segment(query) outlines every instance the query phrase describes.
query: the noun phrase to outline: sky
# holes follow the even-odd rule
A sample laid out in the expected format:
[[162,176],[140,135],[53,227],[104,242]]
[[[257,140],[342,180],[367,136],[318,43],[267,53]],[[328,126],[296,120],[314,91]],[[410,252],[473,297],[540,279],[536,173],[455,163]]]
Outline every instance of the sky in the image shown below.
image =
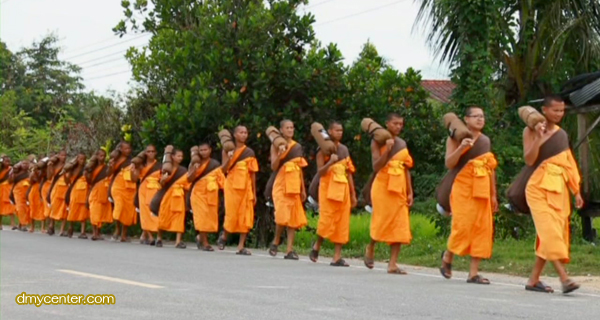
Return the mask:
[[[132,84],[130,67],[123,56],[129,46],[142,46],[148,42],[149,35],[132,34],[121,38],[113,34],[112,29],[124,16],[120,4],[121,0],[0,0],[0,38],[13,53],[52,32],[59,37],[62,51],[59,58],[82,66],[82,76],[87,90],[93,90],[102,94],[110,90],[125,93]],[[315,15],[316,21],[313,27],[319,40],[325,45],[331,42],[336,43],[344,56],[346,64],[351,64],[357,57],[367,40],[375,45],[380,55],[386,58],[397,70],[404,71],[410,67],[421,71],[424,79],[448,79],[448,66],[440,66],[425,41],[426,36],[419,30],[413,32],[413,26],[418,10],[418,4],[411,0],[312,0],[307,6],[301,7],[300,11],[309,11]]]

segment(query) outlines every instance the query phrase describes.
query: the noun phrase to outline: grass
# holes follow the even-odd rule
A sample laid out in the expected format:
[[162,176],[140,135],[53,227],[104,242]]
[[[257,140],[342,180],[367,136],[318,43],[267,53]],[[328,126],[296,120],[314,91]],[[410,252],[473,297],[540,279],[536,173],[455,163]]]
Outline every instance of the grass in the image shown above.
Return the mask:
[[[403,247],[398,261],[403,264],[437,268],[440,264],[440,255],[446,246],[446,238],[438,235],[438,230],[428,215],[412,212],[411,217],[411,227],[413,239],[411,244]],[[534,260],[534,237],[521,240],[515,240],[511,238],[502,240],[497,239],[494,245],[492,258],[481,263],[482,272],[502,273],[521,276],[528,276]],[[567,267],[570,274],[575,275],[587,275],[600,276],[600,248],[581,240],[579,234],[576,234],[571,247],[571,262]],[[350,227],[350,242],[344,246],[343,257],[363,258],[365,246],[370,240],[369,232],[370,222],[370,215],[366,213],[351,216]],[[295,247],[299,253],[308,254],[316,237],[315,233],[318,220],[318,216],[308,213],[308,226],[297,233]],[[375,258],[379,261],[386,261],[389,257],[389,247],[384,244],[377,244],[375,251]],[[453,269],[463,271],[468,270],[469,257],[456,257],[453,263]],[[322,247],[321,256],[333,256],[333,245],[326,241]],[[547,266],[545,275],[555,276],[553,268]],[[193,230],[185,235],[186,241],[193,241]],[[595,228],[600,229],[600,219],[594,219]],[[102,231],[109,234],[112,228],[111,226],[105,226]],[[130,234],[136,234],[140,226],[133,226]],[[4,225],[10,224],[9,217],[3,217],[2,221]]]

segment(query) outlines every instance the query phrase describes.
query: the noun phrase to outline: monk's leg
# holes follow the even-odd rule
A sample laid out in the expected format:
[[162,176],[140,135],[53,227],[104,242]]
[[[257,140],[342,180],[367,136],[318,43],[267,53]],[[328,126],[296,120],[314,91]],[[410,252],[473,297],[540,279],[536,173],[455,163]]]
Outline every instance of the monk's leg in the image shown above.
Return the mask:
[[205,232],[201,232],[200,235],[200,239],[204,247],[209,247],[210,245],[208,241],[208,234]]
[[152,243],[154,240],[154,235],[153,237],[152,232],[148,231],[147,232],[147,237],[149,238],[147,238],[150,243]]
[[177,234],[176,232],[176,246],[180,244],[182,240],[182,233],[178,232]]
[[320,251],[322,245],[325,239],[319,236],[318,237],[313,246],[312,249],[316,251]]
[[247,237],[247,233],[241,233],[239,236],[239,241],[237,249],[238,249],[238,252],[242,251],[245,247],[245,242]]
[[342,246],[344,245],[336,243],[334,245],[334,253],[333,262],[338,262],[342,257],[341,258]]
[[277,225],[276,224],[276,228],[275,237],[273,241],[273,244],[277,246],[281,245],[280,244],[282,235],[285,228],[285,226]]
[[559,261],[551,261],[556,271],[559,276],[561,283],[564,283],[569,280],[569,278],[565,268],[563,264]]
[[15,227],[15,214],[11,214],[10,217],[11,229]]
[[163,231],[159,229],[157,233],[157,240],[155,246],[158,247],[162,247],[162,239]]
[[[478,275],[480,262],[481,262],[481,258],[473,257],[471,257],[470,267],[469,276],[468,275],[469,279],[470,279]],[[482,278],[483,280],[481,281],[488,280]],[[488,283],[490,282],[488,281],[484,281]]]
[[536,257],[536,258],[532,273],[528,281],[527,285],[534,286],[540,281],[539,279],[546,263],[546,260],[543,259],[537,256]]
[[147,240],[147,232],[146,230],[142,230],[142,232],[140,238],[140,243],[143,244],[144,244],[145,240]]
[[394,272],[399,269],[399,268],[397,264],[397,260],[400,252],[400,246],[402,246],[398,243],[394,243],[390,245],[390,258],[388,266],[388,272]]
[[85,228],[86,230],[85,226],[86,228],[86,222],[84,221],[81,222],[80,231],[82,238],[83,236],[87,236],[86,233]]
[[441,273],[444,278],[449,279],[452,277],[452,268],[451,266],[453,261],[454,255],[449,249],[448,249],[443,252],[442,257],[442,264],[440,268]]
[[119,221],[115,221],[115,229],[112,237],[115,241],[119,237],[120,231],[120,223]]
[[128,227],[124,225],[121,225],[122,232],[121,235],[121,242],[126,242],[127,240],[127,231]]
[[29,232],[32,233],[34,233],[35,229],[35,220],[32,219],[31,221],[30,228]]
[[286,231],[287,231],[287,249],[286,253],[294,252],[293,251],[293,246],[295,237],[296,229],[288,227]]
[[65,233],[65,229],[67,222],[66,224],[66,219],[62,219],[64,220],[61,220],[61,224],[60,233],[61,236],[66,235],[68,234]]

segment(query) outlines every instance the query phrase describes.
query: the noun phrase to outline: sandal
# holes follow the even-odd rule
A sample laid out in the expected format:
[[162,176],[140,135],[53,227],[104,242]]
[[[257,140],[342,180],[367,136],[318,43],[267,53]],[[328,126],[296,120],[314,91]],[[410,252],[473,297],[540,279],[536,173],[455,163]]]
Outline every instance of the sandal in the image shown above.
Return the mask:
[[88,239],[87,235],[85,234],[81,234],[77,237],[80,239]]
[[484,278],[479,275],[477,275],[473,277],[467,279],[467,283],[479,284],[488,285],[490,284],[490,281],[488,279]]
[[243,255],[250,256],[251,254],[251,252],[245,248],[242,249],[237,252],[236,251],[236,255]]
[[155,239],[151,241],[148,241],[147,245],[154,246],[156,245],[156,241]]
[[186,245],[184,242],[180,242],[176,244],[175,248],[184,249],[186,249],[187,246]]
[[295,251],[291,251],[285,255],[284,258],[284,259],[291,260],[299,260],[299,257]]
[[444,250],[441,255],[442,263],[442,267],[439,269],[442,276],[446,279],[451,279],[452,277],[452,264],[444,261],[444,256],[446,251]]
[[66,237],[69,235],[67,233],[63,232],[62,233],[61,232],[59,236],[62,237]]
[[574,291],[580,288],[580,285],[570,279],[567,279],[566,281],[562,283],[562,290],[563,294],[566,294]]
[[278,246],[273,243],[272,243],[269,248],[268,253],[273,257],[275,257],[277,255],[278,251]]
[[225,241],[220,235],[219,238],[217,242],[218,248],[220,250],[224,250],[225,246]]
[[397,268],[393,270],[388,270],[387,273],[390,274],[406,275],[407,273],[407,272],[400,268]]
[[214,251],[213,247],[209,245],[208,246],[202,247],[201,250],[204,251],[210,252]]
[[50,236],[54,235],[55,232],[53,227],[51,228],[49,228],[47,232],[48,235]]
[[162,241],[163,240],[160,240],[156,241],[156,242],[155,246],[160,248],[161,247],[163,246]]
[[532,285],[527,285],[525,286],[525,290],[529,291],[538,292],[549,293],[553,293],[554,291],[552,287],[548,286],[542,282],[540,281],[538,281],[535,285],[531,286]]
[[348,267],[350,266],[344,259],[340,258],[339,260],[330,263],[330,266],[341,267]]
[[[318,260],[319,255],[319,251],[318,250],[312,249],[309,255],[309,259],[313,262],[316,263]],[[314,246],[312,247],[314,248]],[[340,260],[342,260],[341,258]]]

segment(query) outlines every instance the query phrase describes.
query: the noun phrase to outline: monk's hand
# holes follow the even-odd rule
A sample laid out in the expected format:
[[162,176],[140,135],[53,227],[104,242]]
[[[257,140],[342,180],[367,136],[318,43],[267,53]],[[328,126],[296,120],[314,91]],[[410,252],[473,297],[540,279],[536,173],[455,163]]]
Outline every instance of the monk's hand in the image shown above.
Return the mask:
[[358,203],[356,195],[352,195],[351,200],[351,204],[352,208],[356,208]]
[[305,191],[302,191],[301,196],[302,203],[303,202],[305,202],[307,198],[307,195]]
[[412,194],[412,192],[407,195],[407,206],[412,207],[412,206],[414,202],[413,192]]
[[329,163],[336,163],[339,159],[337,155],[338,154],[331,154],[330,158]]
[[386,150],[391,150],[395,142],[394,139],[390,139],[386,140]]
[[193,169],[196,170],[198,169],[200,164],[199,163],[195,163],[193,166]]
[[543,137],[546,130],[546,122],[541,122],[537,124],[536,124],[535,128],[535,132],[536,132],[538,138],[542,138]]
[[463,149],[470,148],[473,144],[473,139],[467,138],[466,138],[461,141],[460,148]]
[[233,157],[233,153],[235,153],[233,151],[229,151],[227,154],[228,157],[231,158]]
[[499,211],[499,206],[497,198],[494,194],[491,199],[491,204],[493,212],[496,213]]
[[286,151],[287,146],[285,144],[280,146],[279,145],[278,154],[279,155],[280,155]]
[[575,197],[576,203],[575,205],[577,209],[581,209],[584,205],[584,201],[580,193],[578,193]]

